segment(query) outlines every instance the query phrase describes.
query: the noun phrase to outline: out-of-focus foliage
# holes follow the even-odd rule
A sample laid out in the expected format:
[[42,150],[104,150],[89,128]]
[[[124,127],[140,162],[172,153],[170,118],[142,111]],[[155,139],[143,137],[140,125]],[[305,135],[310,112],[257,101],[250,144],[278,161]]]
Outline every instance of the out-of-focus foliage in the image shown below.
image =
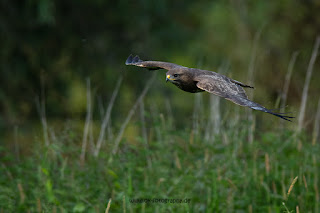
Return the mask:
[[[38,118],[34,100],[43,92],[46,99],[47,118],[58,119],[86,114],[85,79],[90,77],[94,94],[94,103],[100,97],[103,102],[109,100],[117,78],[126,72],[124,83],[114,116],[121,116],[121,112],[129,108],[150,75],[147,71],[124,67],[124,61],[130,53],[139,54],[143,59],[166,60],[187,66],[203,68],[216,71],[221,64],[226,63],[231,67],[226,74],[246,83],[248,78],[247,73],[252,52],[253,41],[256,34],[262,32],[259,39],[254,72],[255,100],[272,107],[281,91],[289,60],[294,51],[299,51],[298,59],[295,67],[289,92],[288,103],[297,114],[306,71],[315,39],[320,28],[320,1],[291,1],[287,0],[273,1],[227,1],[189,0],[179,1],[133,0],[104,1],[100,0],[62,1],[43,0],[13,1],[1,0],[0,25],[1,50],[0,61],[0,108],[1,112],[0,129],[11,129],[13,125],[25,124]],[[170,85],[163,86],[164,73],[159,73],[157,87],[152,93],[154,103],[163,102],[164,95],[172,99],[174,104],[179,104],[177,100],[184,101],[176,95],[183,93]],[[309,94],[312,98],[308,103],[309,118],[314,114],[320,89],[316,79],[320,79],[319,59],[316,63]],[[190,114],[187,107],[179,106],[181,112]],[[192,97],[184,93],[182,97]]]
[[[131,52],[139,53],[148,58],[157,57],[169,60],[174,51],[180,49],[192,38],[196,35],[195,27],[200,21],[189,11],[192,5],[190,1],[171,3],[164,1],[67,1],[45,1],[29,1],[23,2],[2,1],[1,26],[1,108],[4,115],[3,122],[8,123],[17,122],[23,118],[31,118],[35,116],[34,98],[40,94],[42,77],[45,86],[49,116],[55,116],[67,113],[73,102],[68,100],[72,96],[83,89],[79,84],[85,87],[85,78],[90,77],[99,94],[105,96],[109,96],[113,87],[113,83],[124,71],[124,61]],[[138,81],[139,73],[129,73],[131,80],[125,83],[128,88],[142,87],[143,81]]]

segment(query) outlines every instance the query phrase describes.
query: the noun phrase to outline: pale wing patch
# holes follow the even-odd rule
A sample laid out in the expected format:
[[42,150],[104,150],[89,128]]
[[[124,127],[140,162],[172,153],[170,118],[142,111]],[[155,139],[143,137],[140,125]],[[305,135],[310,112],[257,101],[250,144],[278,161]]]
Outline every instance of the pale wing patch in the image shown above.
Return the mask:
[[229,79],[224,76],[218,75],[202,75],[196,78],[197,82],[198,80],[197,87],[200,87],[199,88],[209,92],[225,98],[229,98],[237,96],[239,96],[243,98],[247,98],[247,96],[243,88],[240,86],[234,83]]

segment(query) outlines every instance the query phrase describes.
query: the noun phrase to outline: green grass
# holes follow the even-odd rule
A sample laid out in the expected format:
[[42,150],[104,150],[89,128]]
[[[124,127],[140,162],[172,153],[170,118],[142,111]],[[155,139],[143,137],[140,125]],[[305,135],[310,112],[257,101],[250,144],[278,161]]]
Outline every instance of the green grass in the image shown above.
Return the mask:
[[[0,146],[1,165],[0,170],[0,212],[104,212],[111,197],[110,212],[296,212],[296,207],[302,212],[319,212],[319,190],[320,148],[319,144],[312,146],[307,137],[293,137],[293,132],[283,130],[276,132],[256,133],[256,138],[252,144],[247,143],[247,124],[239,123],[237,128],[225,128],[223,132],[210,141],[205,141],[203,132],[200,128],[199,134],[193,134],[191,129],[177,130],[169,125],[164,125],[160,122],[155,122],[149,128],[148,134],[149,140],[148,144],[140,135],[132,141],[125,138],[121,141],[118,153],[112,157],[113,140],[106,141],[98,157],[93,157],[89,145],[86,161],[82,165],[79,160],[81,150],[82,132],[70,127],[63,131],[56,133],[56,139],[51,142],[50,146],[46,147],[42,141],[35,138],[34,143],[30,144],[30,152],[17,158],[16,154],[3,145]],[[190,199],[189,203],[178,204],[166,203],[130,203],[130,200],[139,198],[167,198]],[[289,197],[286,195],[293,180],[297,175],[297,181],[293,187]],[[302,145],[301,149],[297,149],[299,139]],[[140,123],[130,123],[139,127]]]

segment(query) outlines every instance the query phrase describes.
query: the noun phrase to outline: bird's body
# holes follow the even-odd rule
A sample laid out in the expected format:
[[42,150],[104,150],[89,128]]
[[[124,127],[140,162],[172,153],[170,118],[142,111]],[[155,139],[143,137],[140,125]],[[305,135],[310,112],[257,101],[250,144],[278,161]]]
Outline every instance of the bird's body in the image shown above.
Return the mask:
[[259,104],[249,100],[243,88],[245,87],[254,88],[240,82],[227,77],[227,76],[211,71],[185,67],[177,64],[167,62],[155,61],[142,61],[138,56],[134,57],[131,54],[126,61],[126,65],[133,65],[150,69],[150,70],[161,69],[165,69],[169,71],[166,74],[166,80],[172,83],[182,90],[188,92],[193,93],[206,91],[210,93],[214,94],[231,101],[236,104],[247,107],[257,110],[272,114],[286,120],[290,121],[291,116],[286,116],[268,109]]

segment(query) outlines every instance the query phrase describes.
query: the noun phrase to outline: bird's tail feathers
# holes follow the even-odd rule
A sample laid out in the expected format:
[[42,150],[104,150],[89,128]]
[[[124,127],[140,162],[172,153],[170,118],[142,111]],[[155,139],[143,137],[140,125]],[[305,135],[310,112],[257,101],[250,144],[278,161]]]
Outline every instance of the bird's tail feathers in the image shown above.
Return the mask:
[[268,109],[261,105],[246,98],[237,97],[235,98],[226,98],[237,104],[243,106],[248,107],[252,109],[257,110],[268,113],[281,118],[283,119],[291,122],[291,119],[295,117],[284,115],[289,113],[281,113],[275,112],[275,109]]
[[276,112],[275,113],[276,109],[268,109],[254,102],[251,102],[255,104],[252,106],[248,106],[251,108],[255,110],[257,110],[265,112],[281,118],[283,119],[291,122],[291,119],[296,117],[294,117],[285,115],[285,114],[289,114],[292,112],[286,113],[280,113]]

